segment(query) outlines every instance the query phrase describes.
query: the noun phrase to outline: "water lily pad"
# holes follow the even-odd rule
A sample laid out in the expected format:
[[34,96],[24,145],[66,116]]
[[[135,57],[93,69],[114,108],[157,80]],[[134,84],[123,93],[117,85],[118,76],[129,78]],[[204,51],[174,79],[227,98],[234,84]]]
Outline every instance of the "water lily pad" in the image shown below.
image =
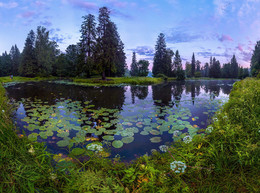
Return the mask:
[[122,142],[128,144],[134,141],[134,137],[126,137],[122,139]]
[[148,135],[150,134],[146,131],[143,131],[139,133],[142,135]]
[[42,139],[47,139],[47,137],[48,137],[46,132],[40,132],[39,134]]
[[116,148],[121,148],[123,146],[123,142],[119,140],[115,140],[114,142],[113,140],[112,146]]
[[152,137],[154,138],[150,138],[150,141],[153,143],[157,143],[161,142],[161,137]]
[[161,133],[157,130],[152,130],[149,132],[153,135],[159,135]]
[[110,141],[114,140],[114,136],[106,135],[102,137],[104,138],[102,139],[109,141]]
[[62,140],[57,142],[57,146],[61,147],[65,147],[69,145],[69,140]]
[[71,154],[72,154],[76,156],[83,154],[85,151],[84,149],[80,148],[74,148],[73,150],[72,148]]
[[29,135],[28,138],[30,141],[36,141],[39,134],[35,133],[33,133]]

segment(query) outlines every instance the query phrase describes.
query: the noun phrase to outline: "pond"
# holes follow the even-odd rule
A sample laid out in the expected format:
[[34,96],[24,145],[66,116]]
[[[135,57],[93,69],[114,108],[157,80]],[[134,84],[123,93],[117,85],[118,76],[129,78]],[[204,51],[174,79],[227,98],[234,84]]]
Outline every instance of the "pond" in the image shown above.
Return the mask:
[[158,85],[146,86],[122,86],[100,87],[87,87],[65,84],[58,82],[36,82],[22,83],[6,85],[6,89],[9,97],[16,107],[14,119],[17,126],[19,136],[26,135],[33,141],[45,142],[47,150],[55,154],[68,154],[70,151],[77,155],[83,154],[86,151],[92,151],[111,158],[119,155],[122,160],[128,161],[145,154],[149,154],[153,151],[162,149],[163,145],[168,145],[178,140],[183,140],[188,142],[197,134],[205,131],[206,127],[210,124],[212,116],[228,98],[230,92],[235,81],[233,80],[202,80],[198,81],[170,82]]

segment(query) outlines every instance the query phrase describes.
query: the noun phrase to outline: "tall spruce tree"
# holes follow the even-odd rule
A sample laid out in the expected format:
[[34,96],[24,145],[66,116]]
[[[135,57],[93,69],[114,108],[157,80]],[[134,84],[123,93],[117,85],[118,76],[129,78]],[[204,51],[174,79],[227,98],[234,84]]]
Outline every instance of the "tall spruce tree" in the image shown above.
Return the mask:
[[130,68],[130,75],[133,76],[138,76],[138,66],[136,58],[136,54],[134,51],[132,57],[132,62]]
[[120,38],[119,37],[118,35],[118,43],[116,51],[116,60],[115,58],[116,69],[115,76],[120,77],[124,76],[125,74],[126,69],[127,67],[126,60],[126,56],[124,50],[124,45]]
[[37,28],[37,32],[35,44],[35,49],[37,65],[37,75],[42,76],[49,76],[52,74],[53,70],[54,69],[52,69],[55,64],[56,58],[58,56],[59,52],[57,49],[58,46],[57,46],[56,42],[50,41],[49,38],[49,32],[46,28],[42,26],[38,26]]
[[95,16],[91,14],[86,15],[88,16],[83,16],[83,24],[82,22],[80,33],[81,31],[81,36],[79,46],[80,44],[80,58],[78,66],[78,73],[80,74],[84,74],[87,76],[85,77],[90,77],[94,64],[94,55],[96,47],[96,36],[97,32],[96,27]]
[[160,33],[157,40],[155,48],[155,53],[154,57],[153,64],[152,72],[154,76],[155,76],[161,73],[166,75],[167,73],[167,64],[166,62],[167,52],[165,39],[165,35],[162,33]]
[[20,62],[21,58],[21,54],[17,46],[15,45],[16,46],[12,46],[10,51],[10,55],[12,62],[12,74],[16,76],[19,75],[18,69],[19,69]]
[[185,71],[186,77],[191,77],[191,63],[187,61],[185,65]]
[[117,56],[119,48],[121,47],[121,51],[123,51],[122,47],[122,43],[120,46],[120,37],[117,31],[117,28],[115,24],[110,20],[110,15],[109,17],[110,12],[107,7],[103,7],[99,9],[99,18],[98,16],[99,23],[97,29],[97,36],[98,34],[97,42],[96,57],[97,69],[102,75],[102,79],[105,80],[106,76],[110,76],[117,72],[117,66],[116,64],[118,60],[117,61]]
[[221,68],[220,63],[219,61],[215,59],[215,58],[214,56],[213,60],[211,56],[210,62],[211,64],[209,70],[209,77],[216,78],[220,78],[221,76]]
[[174,75],[173,68],[173,64],[172,59],[174,55],[174,52],[170,49],[168,48],[166,51],[166,57],[165,61],[166,65],[165,63],[167,70],[167,71],[165,75],[169,76],[173,76]]
[[192,56],[191,67],[191,76],[194,77],[195,73],[195,66],[196,64],[194,52]]
[[0,65],[1,65],[0,68],[0,76],[4,76],[11,75],[12,73],[12,63],[11,56],[5,51],[2,55]]
[[177,74],[177,70],[180,68],[182,68],[182,61],[178,50],[176,50],[174,58],[174,63],[173,61],[174,66],[174,70],[176,71]]
[[77,64],[79,59],[80,51],[80,47],[77,45],[72,44],[74,45],[69,45],[66,49],[66,57],[68,64],[68,66],[69,76],[73,76],[72,77],[76,76],[77,72]]
[[258,74],[259,72],[260,74],[260,41],[257,41],[256,45],[255,46],[255,50],[254,48],[253,54],[251,60],[250,69],[251,67],[251,72],[252,76],[257,76]]
[[26,39],[24,48],[22,53],[21,62],[19,68],[19,74],[23,76],[29,77],[33,77],[36,76],[37,70],[36,61],[35,44],[35,34],[33,30],[31,30],[28,35]]
[[231,78],[238,78],[238,74],[239,68],[235,55],[233,55],[233,56],[230,63],[230,72]]

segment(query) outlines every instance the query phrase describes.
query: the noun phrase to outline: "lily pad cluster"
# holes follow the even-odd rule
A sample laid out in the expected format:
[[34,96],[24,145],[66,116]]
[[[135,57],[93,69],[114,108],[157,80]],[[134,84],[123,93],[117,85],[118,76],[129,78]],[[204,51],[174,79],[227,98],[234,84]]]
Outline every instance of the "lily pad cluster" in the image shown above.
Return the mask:
[[[79,155],[83,153],[82,147],[87,150],[101,152],[104,144],[110,145],[114,148],[121,148],[125,145],[135,142],[135,137],[140,135],[147,139],[151,143],[158,143],[158,146],[162,144],[164,134],[171,135],[173,141],[182,140],[189,143],[196,134],[207,123],[200,121],[200,117],[193,113],[191,109],[193,108],[191,100],[183,100],[182,103],[173,102],[166,105],[160,100],[153,100],[154,104],[149,100],[141,100],[136,104],[124,104],[123,110],[96,107],[92,101],[72,101],[71,99],[59,98],[53,105],[53,101],[43,101],[39,99],[26,98],[18,102],[16,106],[24,108],[25,113],[22,119],[23,126],[28,132],[28,138],[33,141],[40,140],[55,144],[61,148],[65,148],[69,147],[75,155]],[[217,111],[216,106],[221,104],[216,100],[208,100],[197,98],[195,104],[202,105],[208,114]],[[160,148],[163,152],[166,148]],[[93,143],[93,141],[104,143]]]

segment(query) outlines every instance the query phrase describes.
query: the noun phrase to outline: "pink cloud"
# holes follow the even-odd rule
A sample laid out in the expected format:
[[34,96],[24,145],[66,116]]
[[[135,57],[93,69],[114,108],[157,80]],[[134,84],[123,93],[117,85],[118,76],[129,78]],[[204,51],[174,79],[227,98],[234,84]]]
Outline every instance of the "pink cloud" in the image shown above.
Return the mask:
[[35,15],[35,12],[33,11],[27,11],[23,13],[18,15],[18,17],[23,18],[29,18]]
[[96,4],[91,2],[87,2],[83,0],[67,0],[67,2],[78,8],[87,9],[97,9],[97,5]]
[[225,41],[233,41],[232,37],[231,36],[222,34],[222,36],[217,39],[222,42]]
[[239,45],[236,47],[239,51],[243,52],[244,50],[241,44],[237,44]]

